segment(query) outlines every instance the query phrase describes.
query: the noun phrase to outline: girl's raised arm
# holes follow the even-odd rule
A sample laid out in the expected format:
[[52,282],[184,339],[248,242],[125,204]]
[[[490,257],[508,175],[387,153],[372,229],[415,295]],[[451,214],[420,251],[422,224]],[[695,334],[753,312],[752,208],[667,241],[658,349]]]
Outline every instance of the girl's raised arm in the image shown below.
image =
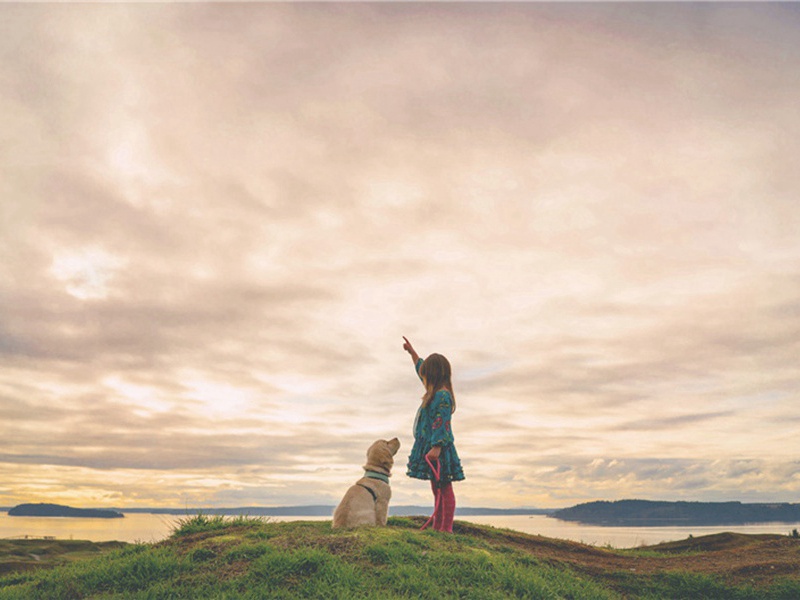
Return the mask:
[[416,365],[420,357],[419,356],[407,338],[403,336],[404,341],[403,348],[406,351],[410,354],[413,363]]

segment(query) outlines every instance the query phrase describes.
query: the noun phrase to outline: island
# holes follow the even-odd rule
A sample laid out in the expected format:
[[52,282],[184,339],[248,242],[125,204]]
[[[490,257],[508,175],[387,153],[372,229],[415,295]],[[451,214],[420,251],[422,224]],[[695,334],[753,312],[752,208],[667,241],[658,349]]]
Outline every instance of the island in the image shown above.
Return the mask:
[[736,525],[772,522],[793,523],[800,523],[800,504],[776,503],[707,502],[627,500],[590,502],[555,511],[549,516],[562,520],[602,526],[658,526],[681,525]]
[[59,517],[100,518],[124,518],[123,514],[114,510],[100,509],[83,509],[55,504],[42,503],[32,504],[20,504],[8,510],[8,516]]

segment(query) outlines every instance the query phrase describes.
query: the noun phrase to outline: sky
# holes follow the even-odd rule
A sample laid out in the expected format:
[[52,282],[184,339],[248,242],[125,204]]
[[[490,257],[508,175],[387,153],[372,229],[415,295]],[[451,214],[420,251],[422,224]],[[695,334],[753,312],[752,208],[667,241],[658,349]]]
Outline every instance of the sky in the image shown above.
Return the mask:
[[400,438],[392,482],[394,504],[431,504],[429,486],[404,474],[422,388],[402,344],[406,335],[422,356],[439,351],[451,360],[457,408],[452,426],[467,478],[455,487],[459,506],[560,507],[601,499],[796,502],[800,493],[800,200],[800,110],[800,7],[781,3],[261,4],[3,4],[0,13],[0,507],[37,501],[100,507],[215,507],[335,504],[362,474],[366,450],[375,439]]

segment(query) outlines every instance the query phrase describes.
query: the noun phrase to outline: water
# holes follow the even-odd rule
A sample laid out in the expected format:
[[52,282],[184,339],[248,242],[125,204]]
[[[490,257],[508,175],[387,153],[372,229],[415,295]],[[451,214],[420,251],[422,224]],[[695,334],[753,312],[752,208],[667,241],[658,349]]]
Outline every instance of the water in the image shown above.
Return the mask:
[[537,534],[547,537],[565,539],[600,546],[608,545],[617,548],[629,548],[685,539],[691,535],[695,537],[724,532],[734,532],[748,534],[773,533],[787,535],[794,529],[800,529],[800,523],[766,523],[743,525],[711,526],[672,526],[650,527],[605,527],[579,524],[560,520],[540,515],[532,516],[471,516],[462,518],[471,522],[516,530],[532,534]]
[[[561,521],[540,515],[526,516],[510,516],[476,516],[456,517],[461,520],[555,538],[571,540],[599,546],[611,546],[617,548],[629,548],[688,538],[689,535],[698,536],[729,531],[748,534],[765,533],[788,534],[794,529],[800,529],[800,523],[768,523],[752,525],[718,526],[630,527],[600,527]],[[122,519],[101,519],[34,517],[10,517],[5,513],[0,513],[0,539],[27,535],[39,537],[50,536],[60,539],[76,539],[97,541],[156,542],[169,536],[181,517],[169,515],[157,515],[134,513],[128,514]],[[327,521],[331,517],[269,517],[270,521],[306,520],[313,521]]]
[[151,542],[158,541],[168,537],[176,525],[178,517],[135,513],[125,515],[123,519],[73,518],[51,517],[11,517],[4,513],[0,513],[0,538],[27,536],[42,537],[50,536],[60,539],[69,539],[99,541]]

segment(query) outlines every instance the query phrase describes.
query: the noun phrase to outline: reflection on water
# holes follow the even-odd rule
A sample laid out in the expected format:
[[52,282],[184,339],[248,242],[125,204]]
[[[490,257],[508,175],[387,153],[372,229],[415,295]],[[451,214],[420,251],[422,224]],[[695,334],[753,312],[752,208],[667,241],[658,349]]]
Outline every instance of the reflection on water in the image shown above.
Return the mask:
[[[701,527],[697,526],[680,527],[605,527],[582,525],[550,518],[541,515],[525,516],[476,516],[460,517],[456,519],[550,537],[576,541],[601,546],[609,545],[618,548],[628,548],[687,538],[689,535],[698,536],[727,531],[752,534],[765,533],[789,534],[792,529],[800,529],[800,523],[774,523],[751,525]],[[105,519],[30,517],[10,517],[5,513],[0,513],[0,538],[27,536],[44,537],[49,536],[61,539],[78,539],[96,541],[157,542],[169,536],[182,516],[127,513],[124,519]],[[328,521],[331,517],[269,517],[270,521],[304,520],[309,521]]]
[[97,541],[152,542],[168,537],[176,525],[178,517],[170,515],[127,514],[121,519],[76,518],[58,517],[10,517],[5,513],[0,513],[0,538],[27,536],[40,537],[54,537],[60,539],[75,539]]

